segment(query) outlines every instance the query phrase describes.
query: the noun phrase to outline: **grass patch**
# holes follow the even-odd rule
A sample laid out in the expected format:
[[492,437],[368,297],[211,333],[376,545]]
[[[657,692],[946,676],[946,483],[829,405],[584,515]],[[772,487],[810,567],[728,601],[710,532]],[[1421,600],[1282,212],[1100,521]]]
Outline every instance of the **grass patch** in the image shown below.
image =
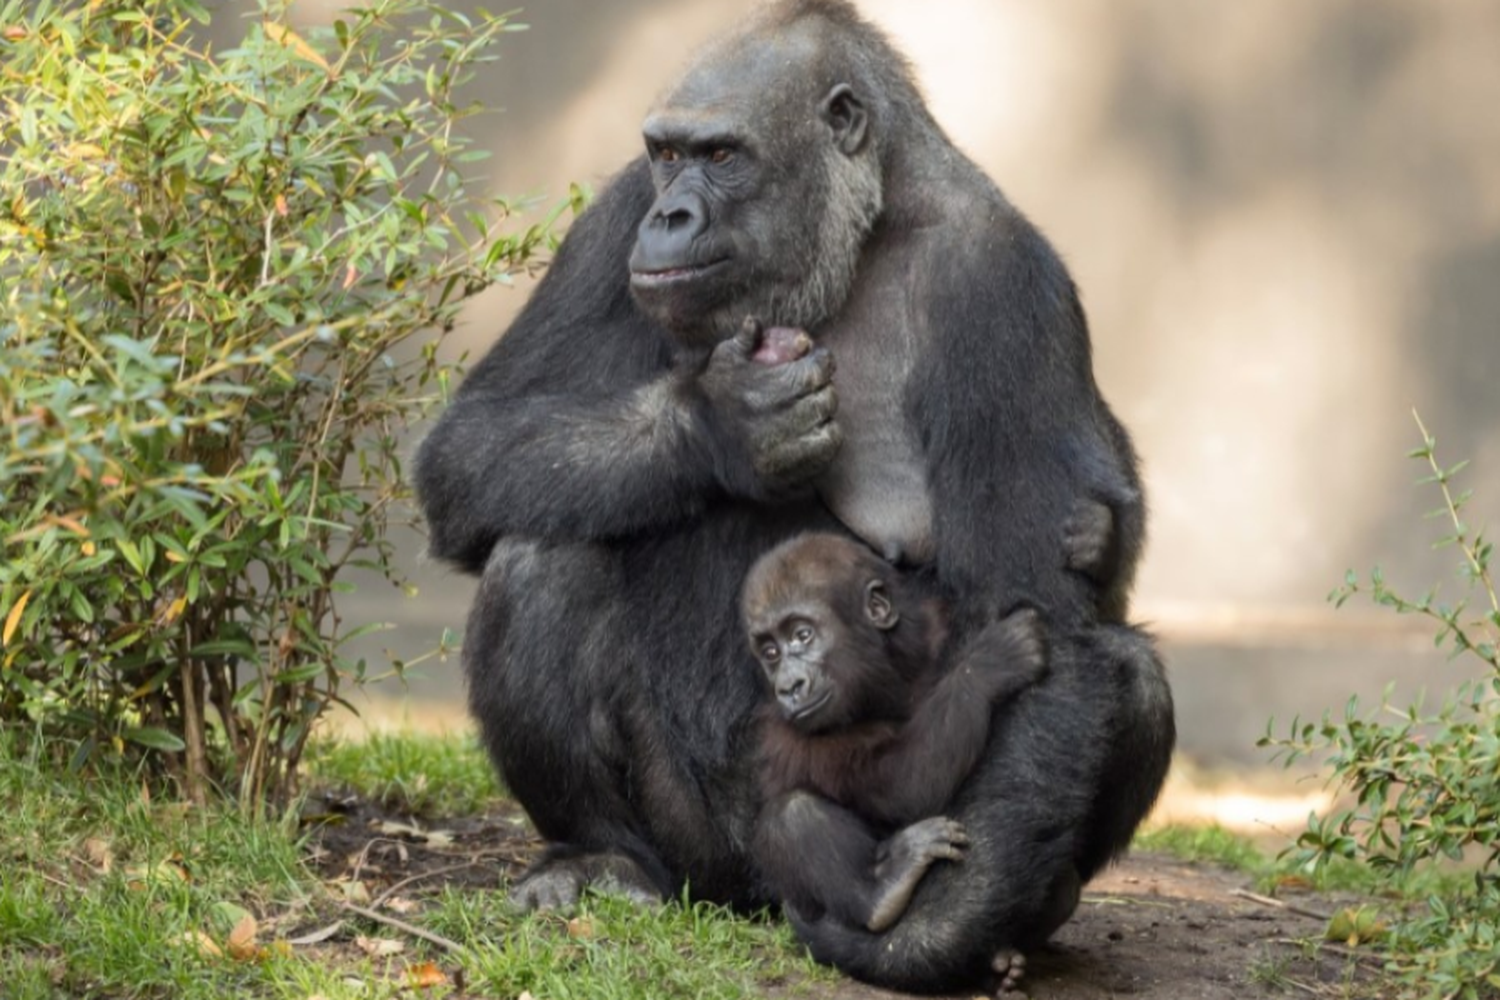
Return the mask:
[[1474,877],[1472,872],[1457,866],[1446,868],[1424,867],[1396,880],[1366,864],[1343,858],[1331,858],[1318,870],[1310,870],[1285,857],[1267,855],[1253,841],[1214,825],[1206,826],[1167,826],[1138,833],[1132,845],[1137,849],[1157,851],[1191,863],[1214,863],[1251,876],[1258,891],[1271,892],[1291,886],[1318,892],[1383,897],[1403,901],[1419,901],[1434,893],[1441,894]]
[[14,1000],[77,996],[215,998],[242,994],[258,981],[270,988],[262,993],[275,996],[276,969],[211,954],[201,940],[224,940],[218,925],[225,907],[262,918],[306,911],[321,888],[304,871],[295,829],[285,824],[247,820],[230,810],[196,810],[163,799],[134,773],[100,768],[76,777],[58,772],[51,762],[25,750],[27,742],[8,730],[0,735],[0,868],[0,982]]
[[1256,876],[1262,875],[1272,868],[1272,863],[1260,849],[1248,839],[1217,826],[1167,826],[1138,833],[1133,844],[1138,849],[1162,852],[1188,862],[1211,862]]
[[[138,772],[100,767],[72,776],[53,762],[67,753],[33,753],[28,740],[0,732],[0,992],[9,1000],[105,996],[127,1000],[221,1000],[225,997],[348,1000],[453,996],[460,972],[472,995],[613,998],[759,997],[772,988],[793,994],[837,977],[810,962],[782,923],[734,916],[709,905],[669,905],[645,911],[609,898],[590,899],[579,918],[518,917],[506,909],[500,891],[427,883],[402,892],[410,905],[399,917],[463,945],[457,956],[341,910],[339,890],[324,884],[305,862],[304,834],[293,821],[255,821],[229,808],[193,809],[174,803],[143,782]],[[353,745],[326,744],[320,750],[320,775],[356,775],[361,789],[382,788],[428,810],[450,805],[476,808],[497,794],[482,756],[468,739],[399,735]],[[237,960],[230,949],[231,928],[246,915],[255,922],[255,948]],[[343,932],[321,945],[290,947],[285,940],[345,918]],[[400,941],[401,954],[370,959],[355,946],[356,935]],[[434,962],[447,984],[415,992],[408,981],[412,969]],[[416,796],[414,772],[400,773],[399,760],[433,771]]]
[[444,891],[427,917],[428,925],[455,939],[471,942],[466,964],[470,987],[482,995],[519,996],[526,992],[553,1000],[720,1000],[763,995],[767,987],[804,986],[839,980],[837,973],[811,964],[785,924],[736,916],[709,904],[683,904],[644,909],[617,899],[594,897],[573,920],[540,915],[518,921],[507,914],[499,895]]
[[473,734],[447,735],[375,731],[358,741],[322,739],[310,747],[306,768],[314,782],[342,786],[391,809],[423,816],[469,815],[480,812],[504,794],[489,761]]

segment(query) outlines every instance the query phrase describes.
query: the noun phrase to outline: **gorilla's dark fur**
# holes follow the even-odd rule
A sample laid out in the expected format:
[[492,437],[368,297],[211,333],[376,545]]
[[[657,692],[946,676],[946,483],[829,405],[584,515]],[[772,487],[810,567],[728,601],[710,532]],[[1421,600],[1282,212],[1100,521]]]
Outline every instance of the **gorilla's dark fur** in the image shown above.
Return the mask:
[[[1046,241],[933,123],[898,53],[843,0],[789,0],[763,9],[742,32],[701,56],[646,120],[648,156],[624,169],[577,222],[520,318],[476,368],[419,452],[416,472],[437,555],[483,577],[464,645],[471,704],[491,756],[553,850],[513,891],[524,906],[566,905],[591,882],[642,895],[672,894],[686,881],[695,896],[751,907],[766,900],[747,850],[757,808],[751,719],[760,692],[738,625],[737,592],[756,556],[799,531],[846,530],[933,583],[952,611],[950,650],[964,647],[1013,608],[1035,607],[1047,625],[1050,672],[1025,697],[998,711],[990,746],[948,811],[971,836],[965,863],[929,872],[900,922],[881,935],[829,918],[796,927],[815,955],[871,982],[932,991],[978,980],[998,951],[1038,944],[1072,913],[1080,885],[1123,848],[1159,790],[1174,738],[1170,694],[1149,638],[1123,623],[1145,522],[1133,452],[1094,384],[1086,324],[1070,277]],[[1106,573],[1077,573],[1062,555],[1082,529],[1071,514],[1092,497],[1107,504],[1114,523]],[[755,362],[760,325],[808,329],[817,349],[780,365]]]

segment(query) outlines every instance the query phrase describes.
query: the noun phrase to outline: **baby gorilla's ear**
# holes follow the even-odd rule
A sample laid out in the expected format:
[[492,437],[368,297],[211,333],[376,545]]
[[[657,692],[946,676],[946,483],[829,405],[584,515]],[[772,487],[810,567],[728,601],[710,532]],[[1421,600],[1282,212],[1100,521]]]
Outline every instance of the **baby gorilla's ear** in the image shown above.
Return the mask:
[[871,624],[882,630],[888,630],[896,626],[900,617],[883,582],[877,578],[867,583],[865,589],[865,608],[867,617]]

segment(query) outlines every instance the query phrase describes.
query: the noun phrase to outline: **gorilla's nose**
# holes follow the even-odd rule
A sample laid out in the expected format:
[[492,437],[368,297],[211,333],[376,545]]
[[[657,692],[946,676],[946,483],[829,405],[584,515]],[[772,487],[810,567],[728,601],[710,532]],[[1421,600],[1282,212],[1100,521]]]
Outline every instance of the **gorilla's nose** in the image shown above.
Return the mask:
[[632,263],[632,270],[654,272],[683,267],[693,263],[691,250],[693,242],[708,229],[709,217],[707,202],[695,192],[664,195],[650,210],[639,228],[636,255]]

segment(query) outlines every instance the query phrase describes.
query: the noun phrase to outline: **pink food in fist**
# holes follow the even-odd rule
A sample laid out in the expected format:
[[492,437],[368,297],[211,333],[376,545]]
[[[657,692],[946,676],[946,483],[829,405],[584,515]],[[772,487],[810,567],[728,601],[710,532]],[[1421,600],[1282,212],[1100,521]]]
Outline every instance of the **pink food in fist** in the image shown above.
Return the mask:
[[812,340],[807,333],[797,328],[781,327],[770,327],[765,330],[760,344],[752,356],[754,361],[768,365],[778,365],[797,360],[808,354],[812,347]]

